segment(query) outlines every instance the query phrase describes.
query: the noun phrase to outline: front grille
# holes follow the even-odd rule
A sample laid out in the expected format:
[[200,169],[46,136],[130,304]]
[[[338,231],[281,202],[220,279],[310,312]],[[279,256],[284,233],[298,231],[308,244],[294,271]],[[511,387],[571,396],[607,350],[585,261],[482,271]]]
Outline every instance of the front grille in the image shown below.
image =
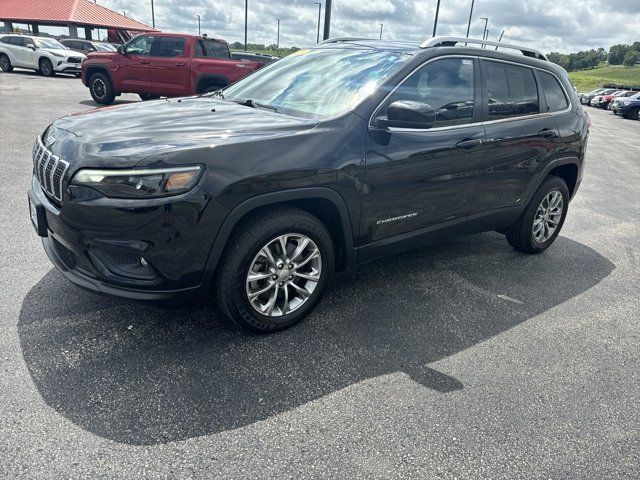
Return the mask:
[[69,57],[67,62],[70,63],[80,63],[82,62],[81,58],[75,57]]
[[62,187],[64,175],[69,166],[69,163],[52,154],[43,144],[41,137],[38,137],[37,141],[33,149],[33,154],[34,174],[38,180],[43,190],[51,197],[60,202],[62,201]]
[[90,272],[90,267],[86,260],[73,252],[53,237],[50,237],[56,253],[62,262],[70,269],[75,269],[79,268]]

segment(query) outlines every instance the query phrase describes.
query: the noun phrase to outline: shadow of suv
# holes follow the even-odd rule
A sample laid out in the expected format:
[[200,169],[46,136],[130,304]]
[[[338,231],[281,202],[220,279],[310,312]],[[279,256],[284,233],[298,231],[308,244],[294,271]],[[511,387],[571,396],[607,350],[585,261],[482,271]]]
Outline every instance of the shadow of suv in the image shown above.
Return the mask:
[[34,174],[29,196],[32,221],[52,262],[72,282],[99,292],[140,299],[160,299],[188,293],[202,294],[214,285],[223,311],[240,325],[261,332],[277,331],[300,321],[315,307],[335,270],[454,236],[492,230],[501,231],[516,250],[539,254],[553,243],[562,228],[570,201],[580,184],[589,123],[564,71],[533,49],[499,44],[502,48],[519,50],[522,55],[465,46],[490,42],[441,36],[418,45],[407,43],[337,39],[289,56],[214,94],[116,107],[63,117],[47,128],[34,147]]

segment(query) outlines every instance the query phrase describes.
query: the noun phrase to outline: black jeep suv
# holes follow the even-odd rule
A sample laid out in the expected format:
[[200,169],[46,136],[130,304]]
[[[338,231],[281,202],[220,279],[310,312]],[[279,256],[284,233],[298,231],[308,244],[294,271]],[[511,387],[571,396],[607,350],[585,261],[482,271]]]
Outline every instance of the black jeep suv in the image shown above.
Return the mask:
[[526,48],[500,44],[501,51],[470,46],[489,42],[440,36],[421,45],[339,38],[291,55],[218,92],[201,96],[124,105],[63,117],[47,128],[33,147],[34,173],[29,196],[31,217],[51,261],[70,281],[92,290],[137,299],[159,299],[189,292],[205,294],[214,286],[223,310],[238,323],[256,331],[276,331],[300,321],[314,308],[326,288],[334,270],[454,236],[490,230],[502,231],[513,248],[529,253],[541,253],[556,240],[565,219],[569,203],[581,181],[589,124],[564,70],[546,60],[542,54]]

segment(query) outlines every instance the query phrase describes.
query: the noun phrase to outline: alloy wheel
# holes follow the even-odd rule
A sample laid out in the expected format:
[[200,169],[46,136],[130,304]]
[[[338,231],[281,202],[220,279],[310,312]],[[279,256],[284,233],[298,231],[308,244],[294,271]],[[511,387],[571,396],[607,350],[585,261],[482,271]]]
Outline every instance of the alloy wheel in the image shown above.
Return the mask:
[[92,88],[93,92],[97,98],[101,99],[105,97],[106,93],[106,86],[103,80],[99,78],[96,78],[92,83]]
[[553,190],[544,197],[537,209],[532,228],[532,236],[534,241],[538,244],[544,243],[550,239],[558,228],[561,220],[564,209],[564,200],[562,194],[557,190]]
[[4,56],[1,56],[0,59],[0,67],[3,71],[7,71],[9,68],[9,61],[8,57]]
[[270,317],[278,317],[289,314],[299,308],[309,300],[317,286],[322,274],[322,260],[320,251],[315,242],[304,234],[288,233],[275,238],[262,247],[253,259],[246,275],[246,294],[250,304],[260,314]]

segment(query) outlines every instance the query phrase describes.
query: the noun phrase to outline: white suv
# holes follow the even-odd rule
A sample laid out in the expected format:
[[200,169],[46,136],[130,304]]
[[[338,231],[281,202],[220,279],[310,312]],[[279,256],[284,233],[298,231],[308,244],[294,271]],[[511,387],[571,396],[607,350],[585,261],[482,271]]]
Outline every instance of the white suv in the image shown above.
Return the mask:
[[11,72],[14,67],[32,69],[46,76],[52,76],[56,73],[70,73],[80,77],[81,71],[81,63],[87,57],[83,54],[70,50],[55,39],[42,37],[9,34],[0,37],[0,68],[5,72]]

